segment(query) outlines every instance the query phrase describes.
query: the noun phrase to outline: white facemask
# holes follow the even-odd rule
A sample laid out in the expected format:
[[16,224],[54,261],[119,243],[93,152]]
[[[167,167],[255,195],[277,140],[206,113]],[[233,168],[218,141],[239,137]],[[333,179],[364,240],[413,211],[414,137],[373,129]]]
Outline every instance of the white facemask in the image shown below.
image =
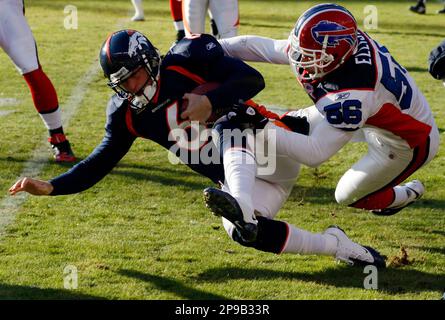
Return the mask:
[[157,82],[153,82],[151,85],[147,85],[143,90],[143,94],[135,96],[131,102],[136,109],[141,109],[145,107],[153,98],[155,95],[157,91]]

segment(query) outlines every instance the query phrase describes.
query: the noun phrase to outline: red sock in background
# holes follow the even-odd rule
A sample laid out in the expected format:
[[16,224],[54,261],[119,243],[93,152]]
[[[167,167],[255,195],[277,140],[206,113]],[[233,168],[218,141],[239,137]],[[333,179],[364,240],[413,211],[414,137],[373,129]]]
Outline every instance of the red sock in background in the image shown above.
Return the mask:
[[49,113],[57,110],[58,106],[58,99],[57,94],[53,85],[49,78],[48,78],[39,65],[39,68],[29,73],[23,75],[29,87],[35,107],[39,113]]

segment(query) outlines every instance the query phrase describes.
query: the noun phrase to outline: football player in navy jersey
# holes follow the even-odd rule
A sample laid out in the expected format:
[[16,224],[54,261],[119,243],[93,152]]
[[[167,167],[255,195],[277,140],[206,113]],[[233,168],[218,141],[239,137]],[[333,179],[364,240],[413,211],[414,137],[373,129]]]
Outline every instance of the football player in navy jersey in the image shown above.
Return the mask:
[[[331,255],[350,264],[373,264],[379,267],[385,267],[384,258],[372,248],[362,246],[351,241],[339,227],[329,227],[324,233],[314,234],[273,218],[289,195],[299,171],[299,164],[288,157],[277,155],[275,171],[257,177],[255,152],[242,142],[238,145],[232,144],[224,130],[240,129],[240,109],[249,110],[254,109],[269,117],[278,117],[251,102],[246,102],[264,88],[263,77],[256,70],[239,60],[224,56],[221,46],[212,36],[206,34],[183,39],[161,59],[157,50],[145,36],[135,30],[121,30],[110,35],[103,45],[100,54],[101,65],[109,85],[116,93],[108,103],[106,132],[101,144],[84,160],[67,172],[48,181],[22,177],[10,189],[11,196],[22,191],[37,195],[60,195],[78,193],[91,187],[108,174],[129,150],[135,139],[141,137],[153,140],[168,150],[175,150],[180,159],[194,171],[221,185],[223,189],[209,188],[205,190],[207,205],[218,215],[223,216],[225,229],[233,239],[243,245],[269,252],[279,253],[283,252],[294,253]],[[204,123],[214,114],[228,114],[219,118],[215,125],[216,139],[221,151],[216,150],[218,161],[208,162],[199,153],[196,162],[189,161],[206,146],[210,144],[211,135],[196,148],[178,147],[178,141],[172,137],[174,130],[188,128],[194,124],[189,121]],[[204,94],[192,93],[199,85],[214,82],[220,84]],[[280,120],[286,128],[292,127],[292,121],[284,119]],[[236,114],[236,121],[230,118],[230,114]],[[302,126],[303,121],[296,120],[297,126]],[[181,107],[186,100],[186,108]]]
[[[287,40],[277,40],[254,36],[245,36],[219,40],[227,55],[245,60],[289,64],[297,79],[307,94],[314,101],[315,106],[301,110],[299,114],[307,114],[312,132],[307,136],[276,128],[277,151],[311,167],[318,166],[335,154],[349,141],[365,141],[369,151],[342,176],[336,187],[335,196],[338,203],[370,211],[378,215],[392,215],[418,200],[425,192],[424,185],[418,179],[401,184],[417,170],[434,158],[439,147],[439,132],[428,103],[407,70],[398,63],[386,48],[358,29],[355,17],[345,8],[335,4],[321,4],[308,9],[300,17]],[[272,123],[262,125],[266,130]]]

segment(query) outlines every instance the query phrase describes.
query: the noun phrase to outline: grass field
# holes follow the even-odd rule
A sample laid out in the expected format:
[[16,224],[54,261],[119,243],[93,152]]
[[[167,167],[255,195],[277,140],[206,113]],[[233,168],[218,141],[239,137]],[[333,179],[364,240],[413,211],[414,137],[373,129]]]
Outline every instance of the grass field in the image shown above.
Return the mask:
[[[25,197],[12,201],[6,192],[26,167],[41,168],[33,171],[39,178],[48,179],[66,171],[68,167],[50,162],[50,151],[46,144],[46,131],[32,104],[28,88],[4,52],[0,52],[0,158],[0,299],[76,299],[80,298],[129,299],[440,299],[445,288],[445,153],[442,148],[434,161],[412,176],[425,182],[427,191],[423,199],[395,216],[385,218],[335,204],[334,195],[336,181],[367,150],[363,144],[349,144],[330,160],[317,169],[304,168],[290,198],[277,218],[317,233],[331,224],[339,224],[356,241],[376,247],[393,261],[405,257],[404,263],[396,263],[379,274],[378,290],[364,290],[364,271],[337,264],[329,257],[287,255],[277,256],[242,247],[228,238],[218,219],[207,212],[202,200],[202,189],[211,184],[184,166],[168,164],[166,151],[146,140],[137,141],[131,151],[111,174],[91,189],[73,196],[47,197]],[[129,0],[98,1],[76,0],[69,1],[78,8],[78,30],[66,30],[63,25],[65,0],[28,0],[26,13],[38,45],[41,64],[55,85],[63,111],[69,115],[69,107],[74,110],[66,130],[78,158],[85,158],[101,140],[104,132],[106,102],[111,93],[96,66],[99,48],[109,32],[123,28],[136,28],[145,33],[162,52],[167,51],[175,37],[167,0],[145,0],[146,21],[138,24],[130,21],[132,7]],[[406,10],[415,1],[338,1],[353,12],[361,26],[366,15],[363,11],[366,4],[375,5],[378,10],[378,29],[368,31],[370,35],[387,46],[399,62],[410,71],[432,107],[443,139],[445,126],[445,89],[427,73],[427,58],[430,50],[445,38],[445,18],[431,13],[443,6],[439,3],[428,2],[429,15],[420,16]],[[298,15],[317,1],[240,0],[241,34],[255,34],[279,38],[286,38]],[[264,104],[295,108],[309,105],[310,101],[296,84],[288,67],[254,64],[265,76],[267,87],[255,100]],[[78,269],[78,289],[64,289],[64,269],[68,265]],[[402,257],[401,246],[408,256]],[[90,79],[84,75],[92,72]]]

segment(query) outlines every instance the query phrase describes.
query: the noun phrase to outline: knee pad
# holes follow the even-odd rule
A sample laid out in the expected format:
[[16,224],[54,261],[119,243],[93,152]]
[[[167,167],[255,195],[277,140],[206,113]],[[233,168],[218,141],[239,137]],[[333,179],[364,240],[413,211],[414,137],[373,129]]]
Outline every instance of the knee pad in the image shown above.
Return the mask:
[[335,191],[335,198],[337,203],[343,205],[349,205],[353,203],[354,201],[351,195],[345,192],[337,186],[336,190]]

